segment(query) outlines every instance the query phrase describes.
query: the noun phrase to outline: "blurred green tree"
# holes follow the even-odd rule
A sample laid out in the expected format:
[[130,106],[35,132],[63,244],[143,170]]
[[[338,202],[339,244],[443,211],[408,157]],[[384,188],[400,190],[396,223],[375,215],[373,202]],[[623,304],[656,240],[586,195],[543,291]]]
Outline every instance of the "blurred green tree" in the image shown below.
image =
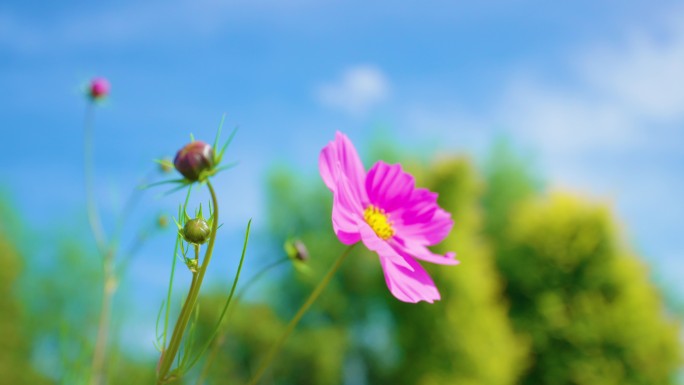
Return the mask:
[[[451,235],[435,251],[455,250],[463,264],[453,267],[424,264],[442,293],[442,300],[434,304],[404,304],[393,298],[386,287],[376,255],[360,246],[355,249],[281,352],[266,383],[281,384],[310,383],[300,377],[303,370],[320,384],[532,384],[671,384],[682,359],[678,323],[664,312],[661,295],[649,281],[644,266],[629,252],[608,209],[575,198],[559,197],[548,200],[541,196],[541,184],[526,160],[519,157],[504,141],[495,145],[481,180],[468,159],[447,157],[429,166],[417,162],[407,167],[416,176],[417,184],[438,192],[440,205],[453,214],[455,225]],[[320,183],[306,183],[293,172],[281,168],[273,173],[269,186],[270,237],[274,240],[272,260],[287,237],[299,236],[310,249],[309,274],[286,268],[273,273],[259,292],[265,304],[244,303],[229,325],[230,338],[220,353],[220,367],[213,369],[209,384],[223,384],[244,381],[289,319],[343,248],[332,232],[330,220],[331,195]]]
[[[222,347],[212,359],[213,364],[207,372],[210,384],[242,384],[247,383],[255,367],[281,333],[285,327],[284,321],[274,313],[272,307],[264,304],[246,304],[237,306],[230,320],[224,323],[227,332],[223,339]],[[314,385],[331,383],[331,379],[338,379],[342,377],[340,359],[346,346],[344,329],[334,326],[322,327],[308,328],[299,333],[294,333],[284,346],[284,351],[274,363],[271,377],[265,376],[265,382],[275,384]],[[205,342],[209,336],[209,332],[215,323],[224,300],[223,296],[212,296],[203,298],[201,309],[214,309],[216,312],[206,311],[200,312],[198,341]],[[194,384],[195,380],[191,376],[186,380],[186,384]]]
[[499,138],[493,145],[485,162],[484,169],[485,188],[482,197],[484,220],[484,232],[491,241],[491,245],[495,252],[501,242],[501,238],[510,224],[511,212],[519,205],[538,196],[543,185],[539,177],[535,174],[532,161],[519,155],[506,138]]
[[[456,225],[451,235],[439,248],[459,251],[465,262],[459,266],[427,266],[442,294],[442,301],[435,304],[404,304],[395,299],[387,289],[377,255],[358,246],[346,261],[336,278],[305,317],[292,338],[278,357],[271,373],[274,384],[302,384],[301,373],[323,373],[311,384],[381,384],[514,384],[523,369],[526,345],[513,334],[492,257],[481,236],[483,223],[480,203],[482,188],[469,161],[461,158],[442,161],[434,170],[416,165],[411,168],[419,179],[418,184],[440,192],[440,204],[454,214]],[[275,310],[275,314],[257,304],[241,308],[229,326],[231,336],[221,352],[221,369],[213,368],[209,384],[230,383],[231,373],[243,373],[251,365],[255,365],[278,335],[283,323],[289,319],[336,257],[345,247],[335,238],[330,221],[331,196],[320,181],[313,185],[301,182],[292,172],[281,170],[274,172],[270,182],[270,231],[275,240],[274,249],[280,248],[285,239],[295,235],[302,238],[311,252],[310,275],[291,270],[272,279],[261,292]],[[235,357],[237,362],[225,365]]]
[[[97,318],[98,287],[101,283],[101,269],[76,236],[62,233],[56,235],[34,234],[27,235],[20,217],[5,203],[6,199],[0,199],[0,263],[3,267],[0,271],[0,382],[10,384],[43,384],[54,383],[74,385],[87,383]],[[112,357],[108,374],[108,384],[149,384],[154,382],[154,362],[143,362],[126,356],[115,340],[111,347]],[[20,254],[14,243],[24,242],[24,255]],[[44,243],[51,244],[47,251],[36,247]],[[26,240],[41,238],[43,242],[31,244]],[[123,302],[118,309],[125,309]]]
[[455,267],[438,266],[425,264],[442,294],[442,300],[432,305],[425,304],[413,305],[390,301],[397,326],[396,336],[402,348],[402,359],[392,375],[392,383],[433,385],[446,384],[515,384],[523,369],[527,348],[525,341],[516,337],[508,320],[506,302],[502,297],[502,290],[491,252],[482,235],[483,213],[479,203],[482,196],[483,186],[470,162],[464,158],[445,158],[429,168],[414,172],[420,186],[426,186],[439,193],[440,206],[452,213],[455,224],[450,236],[435,249],[441,252],[456,250],[462,263]]
[[27,315],[18,297],[16,284],[23,265],[23,259],[14,243],[19,232],[19,222],[6,204],[0,201],[0,267],[0,320],[0,378],[3,383],[20,385],[25,384],[45,384],[49,383],[45,378],[38,374],[32,365],[32,331],[27,328]]
[[[91,371],[91,363],[97,329],[100,295],[103,276],[96,254],[81,243],[77,242],[75,236],[62,234],[55,250],[45,255],[34,255],[31,259],[33,267],[28,269],[27,274],[23,279],[28,310],[32,320],[31,325],[37,346],[37,359],[39,367],[63,384],[73,385],[88,384]],[[116,337],[126,332],[121,330],[119,322],[127,316],[127,307],[131,299],[120,296],[115,298],[112,336],[108,347],[109,357],[105,370],[106,384],[150,384],[155,382],[155,361],[146,357],[130,357]]]
[[647,268],[626,248],[608,208],[563,195],[555,195],[547,199],[520,205],[513,212],[497,253],[498,265],[506,281],[506,292],[511,302],[510,317],[518,331],[529,337],[532,344],[531,365],[522,380],[522,384],[644,384],[673,384],[675,372],[682,363],[678,324],[665,313],[660,294],[648,280]]

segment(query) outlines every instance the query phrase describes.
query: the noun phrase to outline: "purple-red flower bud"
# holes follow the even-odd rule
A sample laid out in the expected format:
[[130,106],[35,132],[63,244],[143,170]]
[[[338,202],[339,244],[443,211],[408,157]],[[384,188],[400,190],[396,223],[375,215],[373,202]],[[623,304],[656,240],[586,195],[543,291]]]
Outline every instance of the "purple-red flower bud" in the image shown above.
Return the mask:
[[214,151],[210,145],[200,141],[195,141],[188,144],[180,150],[178,152],[174,160],[174,166],[185,178],[191,181],[199,181],[203,172],[210,171],[214,166]]
[[104,78],[100,77],[96,77],[91,80],[88,90],[88,94],[92,100],[99,100],[103,99],[109,95],[110,89],[110,84],[108,80]]

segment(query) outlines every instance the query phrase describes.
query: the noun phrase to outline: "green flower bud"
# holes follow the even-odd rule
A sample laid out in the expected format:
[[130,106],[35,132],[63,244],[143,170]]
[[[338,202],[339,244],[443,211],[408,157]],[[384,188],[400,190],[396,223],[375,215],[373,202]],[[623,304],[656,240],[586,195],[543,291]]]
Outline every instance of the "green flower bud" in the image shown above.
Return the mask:
[[168,218],[167,216],[162,214],[163,215],[159,215],[157,219],[157,224],[159,228],[165,228],[168,226],[169,222]]
[[183,237],[187,242],[198,245],[206,243],[209,239],[211,234],[211,230],[209,225],[203,218],[199,217],[199,218],[192,219],[186,222],[182,230]]
[[174,168],[174,165],[170,158],[165,158],[160,161],[159,162],[159,170],[163,173],[167,173],[171,172]]
[[199,268],[198,266],[198,262],[196,259],[192,259],[188,258],[185,261],[186,265],[191,272],[196,273],[197,273]]
[[302,262],[307,262],[310,258],[308,250],[304,243],[299,239],[293,241],[291,240],[286,241],[286,243],[284,247],[287,254],[289,258]]

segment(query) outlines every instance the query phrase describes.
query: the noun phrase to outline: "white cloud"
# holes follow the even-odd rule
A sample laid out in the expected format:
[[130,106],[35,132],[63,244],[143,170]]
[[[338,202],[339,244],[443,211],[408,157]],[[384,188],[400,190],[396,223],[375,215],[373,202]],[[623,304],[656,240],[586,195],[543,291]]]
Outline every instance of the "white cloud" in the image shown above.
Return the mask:
[[542,79],[526,76],[518,76],[511,79],[493,115],[527,141],[540,148],[542,152],[552,158],[559,155],[581,157],[588,153],[603,153],[661,149],[673,149],[674,139],[679,136],[684,117],[684,27],[684,12],[669,14],[675,22],[662,24],[659,31],[629,32],[621,43],[591,45],[570,54],[572,84],[561,85]]
[[375,67],[366,65],[352,67],[348,69],[337,79],[333,82],[321,85],[316,89],[316,95],[320,103],[324,105],[344,112],[356,116],[364,114],[374,107],[388,98],[390,89],[388,80],[381,70]]
[[[583,74],[597,91],[605,93],[605,97],[619,101],[624,108],[649,118],[665,121],[678,119],[684,116],[684,28],[672,28],[668,31],[666,39],[660,40],[655,37],[642,34],[635,34],[630,37],[624,50],[605,46],[593,49],[580,60]],[[678,23],[684,23],[684,13],[682,16]]]
[[589,93],[576,93],[546,85],[541,82],[527,79],[513,81],[505,92],[495,114],[503,125],[510,127],[516,136],[540,148],[542,152],[550,156],[563,155],[575,155],[598,150],[607,151],[626,148],[640,143],[641,134],[634,125],[632,115],[613,100],[593,98]]
[[463,141],[469,144],[481,141],[478,133],[487,140],[495,130],[502,128],[523,147],[537,149],[542,157],[542,164],[559,165],[548,170],[552,176],[562,169],[575,168],[589,155],[622,156],[627,153],[637,154],[658,151],[681,151],[681,142],[684,138],[684,22],[684,11],[670,12],[666,21],[646,32],[634,30],[627,31],[622,41],[593,43],[567,53],[568,73],[559,79],[545,77],[537,73],[513,71],[498,91],[498,98],[492,100],[491,106],[475,114],[465,111],[457,100],[445,104],[434,100],[404,107],[404,118],[416,131],[434,130],[458,147]]
[[643,32],[626,31],[622,41],[609,43],[604,41],[568,51],[566,57],[569,67],[550,72],[554,77],[547,77],[544,72],[511,72],[487,107],[473,113],[463,112],[463,102],[453,101],[446,105],[434,100],[404,107],[403,117],[416,131],[436,127],[439,132],[432,136],[449,141],[450,146],[456,148],[470,137],[477,137],[477,131],[489,141],[502,128],[520,148],[534,149],[542,173],[549,178],[550,185],[585,192],[615,202],[615,207],[636,231],[636,240],[643,242],[641,249],[662,267],[673,266],[663,253],[663,248],[682,250],[682,242],[673,235],[682,227],[681,200],[677,194],[684,182],[680,168],[684,130],[684,10],[667,15],[673,23],[664,22]]

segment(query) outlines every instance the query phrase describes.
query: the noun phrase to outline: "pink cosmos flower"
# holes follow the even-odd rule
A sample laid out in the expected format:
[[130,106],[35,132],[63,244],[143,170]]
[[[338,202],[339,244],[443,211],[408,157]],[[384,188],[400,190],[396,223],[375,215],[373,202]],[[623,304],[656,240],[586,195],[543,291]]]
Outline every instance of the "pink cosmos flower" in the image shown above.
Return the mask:
[[378,254],[389,290],[398,300],[415,303],[421,301],[433,302],[440,299],[440,295],[431,278],[416,259],[434,263],[454,265],[459,263],[452,252],[441,255],[434,254],[426,247],[439,243],[447,236],[453,225],[451,215],[437,205],[437,194],[421,188],[415,188],[414,178],[403,170],[399,164],[391,165],[379,160],[367,173],[364,168],[352,143],[344,134],[337,132],[335,139],[322,150],[319,159],[319,170],[324,183],[333,193],[332,224],[338,239],[343,243],[349,245],[362,241],[366,247]]

